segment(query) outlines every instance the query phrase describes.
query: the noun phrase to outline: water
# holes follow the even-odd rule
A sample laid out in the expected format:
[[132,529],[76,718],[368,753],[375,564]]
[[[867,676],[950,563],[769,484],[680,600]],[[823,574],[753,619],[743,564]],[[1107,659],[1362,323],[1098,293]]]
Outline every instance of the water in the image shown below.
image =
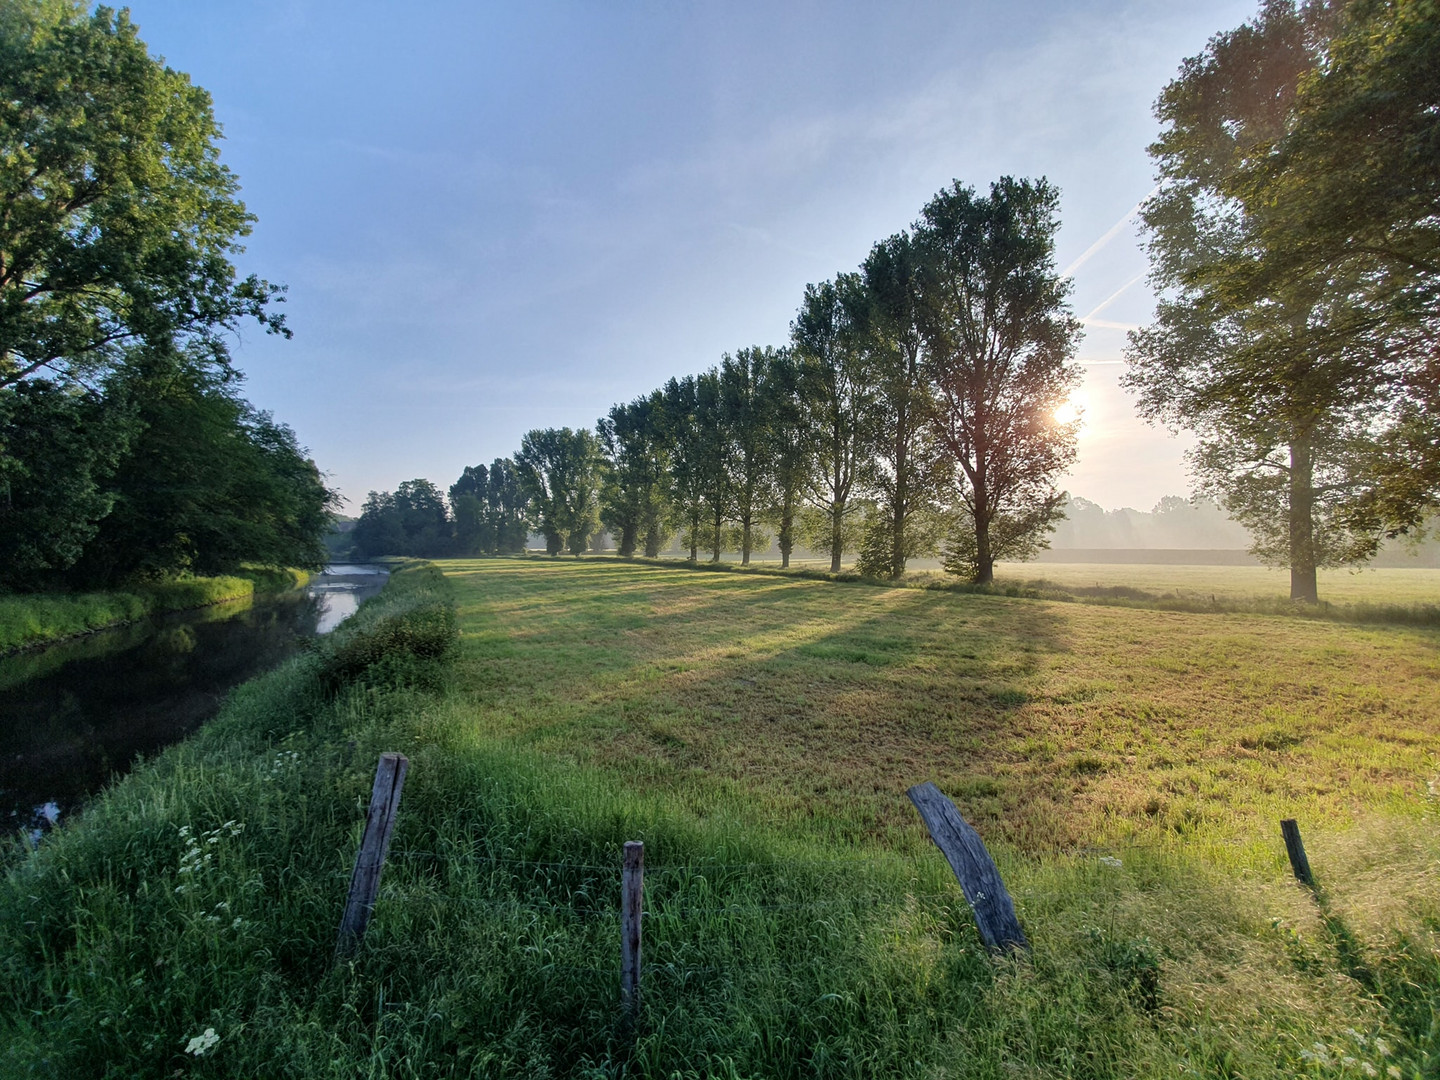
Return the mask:
[[149,756],[192,732],[216,713],[228,692],[239,683],[273,667],[297,651],[305,638],[331,631],[385,584],[386,571],[373,566],[333,565],[303,590],[164,616],[0,659],[0,828],[25,829],[35,838],[73,811],[114,776],[127,770],[140,755]]

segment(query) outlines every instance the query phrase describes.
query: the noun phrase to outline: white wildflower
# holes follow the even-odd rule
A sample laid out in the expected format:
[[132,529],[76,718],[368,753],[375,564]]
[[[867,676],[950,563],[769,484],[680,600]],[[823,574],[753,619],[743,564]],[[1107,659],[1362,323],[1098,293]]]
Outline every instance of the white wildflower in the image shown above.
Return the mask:
[[1386,1075],[1393,1080],[1402,1080],[1402,1073],[1399,1067],[1393,1064],[1386,1067]]
[[1378,1071],[1370,1062],[1366,1061],[1361,1064],[1361,1070],[1366,1076],[1371,1077],[1378,1076]]
[[1346,1067],[1352,1067],[1359,1064],[1355,1057],[1347,1055],[1342,1058],[1341,1064]]
[[1377,1036],[1374,1041],[1374,1049],[1382,1056],[1389,1056],[1391,1050],[1387,1042],[1382,1038]]
[[197,1057],[203,1056],[219,1042],[219,1037],[213,1027],[207,1027],[203,1033],[190,1039],[184,1051]]
[[1112,868],[1121,868],[1123,864],[1121,859],[1111,856],[1100,856],[1098,860],[1100,864]]
[[238,930],[243,925],[244,921],[241,917],[236,917],[231,926],[231,930]]

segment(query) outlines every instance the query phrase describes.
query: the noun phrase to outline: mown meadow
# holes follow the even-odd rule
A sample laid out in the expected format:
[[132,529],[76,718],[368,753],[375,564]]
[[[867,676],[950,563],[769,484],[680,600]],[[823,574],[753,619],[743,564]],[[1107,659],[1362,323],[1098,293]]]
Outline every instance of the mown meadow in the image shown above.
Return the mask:
[[[1422,626],[1337,623],[1262,614],[1172,612],[599,560],[459,560],[402,572],[341,638],[237,693],[217,723],[122,782],[33,855],[11,849],[0,904],[0,1065],[7,1075],[422,1076],[1434,1076],[1440,1068],[1439,760],[1440,632]],[[958,888],[903,793],[927,778],[951,795],[994,851],[1035,951],[1030,956],[985,956]],[[376,754],[398,748],[412,763],[376,917],[354,961],[332,965],[334,937]],[[638,1016],[618,1007],[619,845],[646,841],[645,982]],[[1321,887],[1314,894],[1291,879],[1277,831],[1280,816],[1299,818]]]

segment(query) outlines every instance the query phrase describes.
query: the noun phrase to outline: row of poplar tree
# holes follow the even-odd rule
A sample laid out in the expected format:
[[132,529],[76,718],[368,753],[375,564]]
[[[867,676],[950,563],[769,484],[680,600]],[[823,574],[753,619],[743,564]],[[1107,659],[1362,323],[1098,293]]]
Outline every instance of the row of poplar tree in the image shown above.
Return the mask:
[[[628,403],[614,405],[593,430],[531,430],[513,458],[467,469],[451,490],[453,549],[463,553],[519,551],[530,527],[544,535],[549,553],[582,553],[602,527],[613,535],[620,555],[658,555],[678,533],[692,560],[738,549],[743,563],[774,537],[785,565],[797,545],[829,552],[833,572],[858,541],[861,572],[898,577],[908,558],[943,552],[948,569],[986,583],[997,559],[1022,558],[1036,551],[1060,514],[1065,496],[1055,481],[1074,458],[1077,421],[1060,422],[1055,415],[1081,377],[1073,358],[1081,330],[1068,305],[1069,284],[1054,268],[1058,191],[1044,180],[1002,178],[985,195],[957,183],[935,195],[912,228],[876,244],[858,270],[807,288],[787,345],[741,348],[701,374],[676,378]],[[370,493],[354,535],[361,553],[443,548],[446,518],[439,494],[427,481],[410,481],[394,493]]]
[[[1162,133],[1150,148],[1160,183],[1142,210],[1158,307],[1152,324],[1129,335],[1125,381],[1145,419],[1194,434],[1190,461],[1198,493],[1214,499],[1254,537],[1253,552],[1290,570],[1292,599],[1317,600],[1317,568],[1367,562],[1387,539],[1424,536],[1440,503],[1440,6],[1418,0],[1265,0],[1256,16],[1189,58],[1155,103]],[[521,521],[545,533],[550,552],[581,551],[603,523],[626,552],[657,553],[678,530],[693,559],[737,546],[747,560],[762,526],[774,529],[785,560],[796,544],[829,550],[833,570],[858,530],[862,571],[897,576],[910,556],[941,551],[949,569],[988,582],[997,558],[1024,558],[1042,544],[1063,506],[1056,481],[1075,457],[1076,425],[1055,418],[1080,375],[1073,358],[1080,331],[1053,263],[1057,194],[1047,182],[1005,178],[983,195],[958,184],[937,194],[911,229],[876,245],[859,270],[808,288],[786,347],[741,349],[714,368],[613,408],[594,431],[533,430],[513,458],[468,473],[451,493],[461,547],[497,551],[523,545]],[[366,503],[369,529],[388,494]]]

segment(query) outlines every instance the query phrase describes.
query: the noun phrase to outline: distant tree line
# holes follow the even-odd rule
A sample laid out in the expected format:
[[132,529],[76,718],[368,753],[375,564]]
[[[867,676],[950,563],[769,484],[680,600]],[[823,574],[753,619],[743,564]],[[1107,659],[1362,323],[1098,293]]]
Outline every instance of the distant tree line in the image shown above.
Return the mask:
[[932,198],[911,230],[877,243],[861,267],[806,289],[787,345],[743,347],[699,375],[677,377],[628,403],[614,405],[592,430],[531,430],[514,457],[467,469],[450,490],[449,521],[440,491],[423,479],[368,496],[353,534],[358,554],[496,553],[520,550],[530,529],[543,534],[549,554],[582,554],[602,527],[614,534],[620,555],[658,555],[678,534],[692,561],[738,549],[743,563],[775,536],[785,566],[798,545],[827,552],[832,571],[857,547],[861,572],[896,578],[915,555],[944,553],[947,568],[982,583],[992,579],[995,560],[1024,558],[1043,545],[1065,499],[1055,480],[1074,459],[1077,421],[1061,422],[1055,415],[1081,377],[1073,359],[1080,328],[1068,305],[1069,284],[1054,269],[1058,193],[1047,181],[1003,178],[984,195],[957,183]]
[[149,56],[126,12],[69,3],[9,0],[0,6],[0,529],[0,590],[92,588],[182,572],[224,572],[247,562],[317,567],[324,559],[322,540],[336,499],[290,429],[244,400],[226,345],[242,319],[255,318],[269,332],[288,333],[270,305],[281,290],[255,277],[238,280],[230,259],[254,220],[238,197],[238,179],[218,161],[218,130],[207,93]]
[[[1158,191],[1142,208],[1158,305],[1153,324],[1130,335],[1125,382],[1145,418],[1197,436],[1190,460],[1198,498],[1218,504],[1249,533],[1255,555],[1290,570],[1292,598],[1316,601],[1318,568],[1369,561],[1387,539],[1422,537],[1440,496],[1440,8],[1420,0],[1265,0],[1257,16],[1186,61],[1156,102]],[[986,583],[997,559],[1025,559],[1045,544],[1066,506],[1056,481],[1074,459],[1077,421],[1058,423],[1055,413],[1080,378],[1073,357],[1080,330],[1052,261],[1058,196],[1048,182],[1001,179],[983,196],[957,182],[931,199],[912,228],[876,244],[859,269],[807,287],[785,345],[741,348],[704,373],[679,378],[608,412],[594,431],[534,430],[503,468],[509,508],[544,536],[550,553],[580,553],[601,526],[614,533],[620,553],[658,554],[676,535],[692,561],[738,549],[744,562],[773,536],[786,564],[797,545],[829,553],[832,570],[853,550],[863,573],[895,578],[912,556],[940,554],[948,570]],[[490,493],[467,511],[463,541],[458,507],[448,542],[462,552],[515,550],[520,539],[476,524],[500,513]],[[372,495],[377,516],[387,511],[387,495]]]

